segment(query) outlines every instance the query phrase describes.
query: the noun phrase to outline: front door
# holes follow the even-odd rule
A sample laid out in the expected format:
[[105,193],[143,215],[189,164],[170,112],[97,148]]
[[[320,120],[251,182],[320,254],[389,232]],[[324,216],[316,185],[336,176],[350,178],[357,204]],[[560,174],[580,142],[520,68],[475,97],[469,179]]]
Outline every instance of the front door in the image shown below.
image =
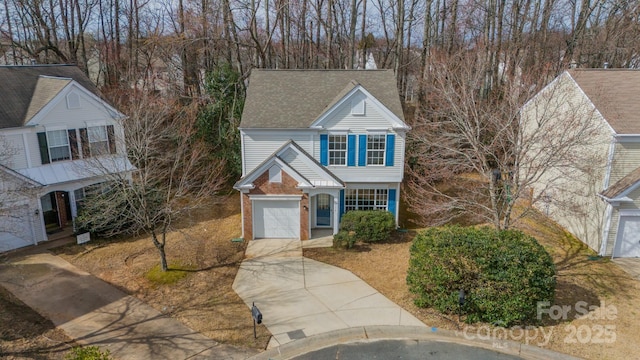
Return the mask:
[[316,201],[316,226],[321,227],[331,227],[331,196],[327,194],[318,194]]

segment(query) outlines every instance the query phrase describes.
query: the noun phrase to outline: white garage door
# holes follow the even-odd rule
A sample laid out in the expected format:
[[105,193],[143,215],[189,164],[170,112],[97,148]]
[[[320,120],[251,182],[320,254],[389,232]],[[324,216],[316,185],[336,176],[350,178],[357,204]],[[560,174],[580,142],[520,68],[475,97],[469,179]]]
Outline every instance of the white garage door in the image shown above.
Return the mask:
[[34,244],[31,232],[28,215],[27,214],[27,206],[14,209],[11,212],[11,216],[0,216],[0,252],[7,251]]
[[640,216],[621,216],[620,221],[614,254],[614,257],[640,257]]
[[253,204],[254,211],[253,215],[254,229],[254,238],[299,238],[300,222],[299,201],[283,200],[255,200]]

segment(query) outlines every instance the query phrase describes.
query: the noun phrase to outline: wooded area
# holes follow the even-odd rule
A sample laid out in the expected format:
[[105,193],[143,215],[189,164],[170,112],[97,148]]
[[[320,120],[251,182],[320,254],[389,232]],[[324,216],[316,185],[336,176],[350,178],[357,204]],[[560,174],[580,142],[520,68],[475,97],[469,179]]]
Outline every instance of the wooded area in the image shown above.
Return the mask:
[[[295,69],[364,69],[368,58],[373,56],[378,68],[395,69],[398,89],[412,130],[407,141],[407,187],[411,192],[409,206],[427,223],[442,223],[469,211],[503,229],[510,226],[514,201],[525,194],[528,182],[536,176],[518,179],[520,160],[526,158],[527,139],[520,130],[519,115],[520,106],[553,78],[569,67],[637,68],[640,57],[640,1],[608,0],[135,0],[6,0],[0,11],[0,61],[7,64],[76,63],[96,82],[106,96],[126,112],[149,93],[166,97],[177,107],[196,104],[195,121],[198,136],[208,142],[216,159],[225,163],[229,181],[240,177],[238,126],[244,100],[246,81],[252,68]],[[436,187],[468,171],[481,176],[479,191],[451,196]],[[583,143],[582,138],[571,142],[568,147]],[[531,174],[547,171],[544,164]],[[508,175],[497,181],[494,173]],[[560,159],[545,160],[552,165]]]
[[245,78],[252,67],[290,69],[363,67],[368,53],[372,54],[379,68],[391,68],[396,71],[402,96],[408,100],[415,100],[420,81],[428,78],[432,64],[460,51],[469,51],[485,58],[487,87],[493,87],[506,77],[514,78],[533,73],[542,83],[572,63],[582,67],[602,67],[606,61],[610,67],[637,67],[640,34],[638,1],[604,0],[331,0],[6,0],[0,11],[0,60],[8,64],[55,63],[76,63],[105,89],[148,88],[162,80],[162,86],[186,96],[200,96],[205,73],[224,63],[230,64]]

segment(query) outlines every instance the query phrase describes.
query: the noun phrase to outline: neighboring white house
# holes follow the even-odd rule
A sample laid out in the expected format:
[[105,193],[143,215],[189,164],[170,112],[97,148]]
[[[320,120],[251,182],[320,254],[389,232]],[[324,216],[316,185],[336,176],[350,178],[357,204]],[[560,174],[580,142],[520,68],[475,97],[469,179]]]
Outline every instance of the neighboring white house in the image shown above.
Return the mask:
[[[562,141],[570,132],[585,129],[581,126],[567,127],[567,122],[575,122],[575,118],[593,125],[585,138],[580,151],[573,151],[565,156],[573,161],[572,166],[565,162],[557,164],[544,174],[534,188],[534,196],[544,200],[538,203],[540,209],[602,256],[623,257],[640,257],[640,102],[636,97],[640,92],[640,71],[625,69],[573,69],[564,72],[537,95],[523,109],[523,116],[538,120],[554,113],[548,124],[538,121],[539,126],[549,126],[550,131],[544,137]],[[551,111],[540,104],[547,103],[545,97],[556,98],[556,108]],[[554,133],[553,127],[564,129]]]
[[406,133],[410,128],[405,122],[393,72],[389,70],[264,70],[254,69],[251,74],[240,129],[242,145],[242,178],[233,186],[242,193],[243,238],[247,239],[264,238],[291,238],[310,239],[312,229],[326,228],[337,234],[341,215],[350,210],[388,210],[394,214],[397,222],[401,182],[403,178],[405,142]]
[[97,89],[78,67],[65,65],[39,65],[33,66],[0,66],[0,178],[0,252],[34,244],[48,240],[49,234],[71,228],[86,191],[105,181],[105,174],[130,171],[134,168],[127,159],[123,140],[124,134],[121,122],[124,116],[101,98]]

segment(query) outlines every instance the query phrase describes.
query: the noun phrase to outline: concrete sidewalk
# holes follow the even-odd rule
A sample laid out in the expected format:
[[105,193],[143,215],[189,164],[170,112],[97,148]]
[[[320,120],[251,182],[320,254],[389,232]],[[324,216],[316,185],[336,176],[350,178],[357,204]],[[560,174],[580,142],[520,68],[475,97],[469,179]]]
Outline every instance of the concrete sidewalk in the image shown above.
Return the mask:
[[288,239],[264,239],[249,242],[246,252],[246,257],[237,273],[233,288],[249,307],[254,302],[263,314],[263,322],[273,336],[269,344],[269,348],[314,335],[342,329],[378,325],[396,325],[426,327],[423,323],[391,301],[349,271],[302,257],[301,241]]
[[178,321],[169,317],[86,272],[80,270],[59,257],[47,252],[13,256],[0,265],[0,284],[29,306],[63,330],[72,338],[84,345],[95,345],[104,350],[108,349],[114,358],[123,359],[245,359],[257,352],[220,344],[209,338],[188,328]]

